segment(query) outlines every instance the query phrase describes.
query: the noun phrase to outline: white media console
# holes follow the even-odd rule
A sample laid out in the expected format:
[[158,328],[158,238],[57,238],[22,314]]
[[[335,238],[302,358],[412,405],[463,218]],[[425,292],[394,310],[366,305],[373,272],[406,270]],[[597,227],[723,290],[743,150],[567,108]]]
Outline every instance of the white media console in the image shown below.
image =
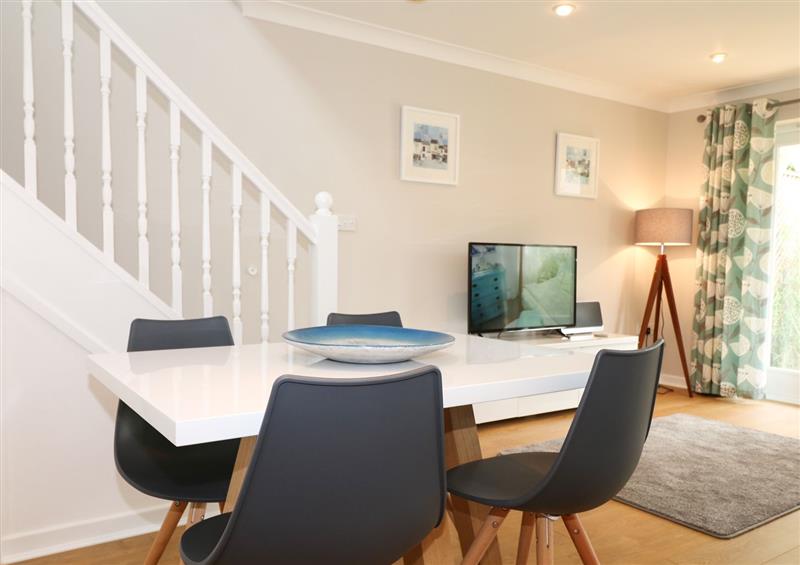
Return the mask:
[[[473,404],[476,423],[483,423],[574,408],[578,405],[584,389],[580,388],[571,390],[539,395]],[[542,347],[564,349],[579,349],[586,352],[596,352],[603,349],[636,350],[638,343],[638,336],[619,334],[594,334],[590,337],[570,340],[559,336],[536,336],[522,334],[503,338],[512,341],[517,341]]]

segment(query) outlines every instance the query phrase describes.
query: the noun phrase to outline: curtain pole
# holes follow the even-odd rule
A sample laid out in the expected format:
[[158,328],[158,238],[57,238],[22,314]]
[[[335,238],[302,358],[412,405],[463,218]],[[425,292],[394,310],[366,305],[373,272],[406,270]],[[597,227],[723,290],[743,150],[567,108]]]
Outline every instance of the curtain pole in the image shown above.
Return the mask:
[[[767,107],[768,110],[790,104],[800,102],[800,98],[774,103],[769,103]],[[699,124],[705,122],[706,118],[705,114],[699,114],[696,119]]]

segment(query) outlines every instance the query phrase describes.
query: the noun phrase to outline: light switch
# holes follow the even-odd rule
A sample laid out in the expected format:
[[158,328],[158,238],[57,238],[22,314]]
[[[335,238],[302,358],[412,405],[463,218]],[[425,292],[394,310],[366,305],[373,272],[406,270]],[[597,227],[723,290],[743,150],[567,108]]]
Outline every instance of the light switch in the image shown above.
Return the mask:
[[355,215],[338,215],[338,227],[339,231],[349,231],[353,232],[357,230],[357,221]]

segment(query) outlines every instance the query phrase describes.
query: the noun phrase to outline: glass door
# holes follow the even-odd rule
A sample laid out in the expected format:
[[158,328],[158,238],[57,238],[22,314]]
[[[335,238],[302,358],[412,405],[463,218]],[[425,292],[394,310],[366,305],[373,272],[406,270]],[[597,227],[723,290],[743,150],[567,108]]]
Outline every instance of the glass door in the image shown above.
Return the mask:
[[775,177],[770,266],[770,315],[768,344],[770,348],[766,395],[769,399],[800,404],[800,119],[778,122],[776,129],[775,162]]

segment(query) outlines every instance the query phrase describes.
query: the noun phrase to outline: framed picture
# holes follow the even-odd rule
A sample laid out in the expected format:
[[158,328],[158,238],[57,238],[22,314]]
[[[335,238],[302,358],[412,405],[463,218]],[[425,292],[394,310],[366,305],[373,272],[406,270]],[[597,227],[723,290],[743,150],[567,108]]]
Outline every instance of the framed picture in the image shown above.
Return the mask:
[[563,133],[557,133],[557,140],[555,174],[555,191],[556,195],[588,198],[596,198],[599,172],[599,139]]
[[459,119],[458,115],[407,106],[403,106],[401,114],[401,179],[408,181],[456,185],[458,181],[459,131]]

